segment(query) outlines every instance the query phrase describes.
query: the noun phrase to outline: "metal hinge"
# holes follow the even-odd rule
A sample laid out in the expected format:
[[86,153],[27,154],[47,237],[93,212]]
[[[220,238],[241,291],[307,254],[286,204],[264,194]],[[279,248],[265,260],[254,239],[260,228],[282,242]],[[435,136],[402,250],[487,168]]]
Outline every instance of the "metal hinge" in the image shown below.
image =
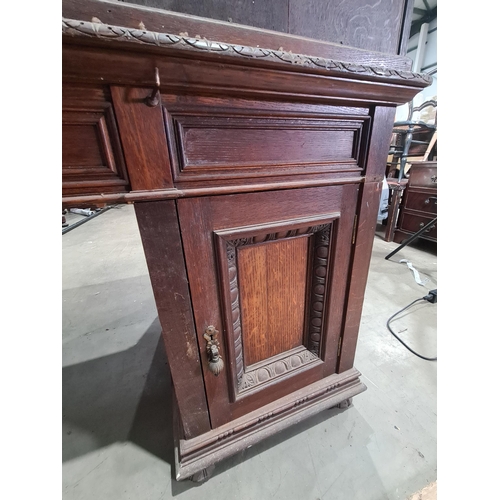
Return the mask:
[[352,240],[352,244],[354,245],[356,241],[357,229],[357,224],[358,218],[357,214],[355,214],[354,219],[353,229]]

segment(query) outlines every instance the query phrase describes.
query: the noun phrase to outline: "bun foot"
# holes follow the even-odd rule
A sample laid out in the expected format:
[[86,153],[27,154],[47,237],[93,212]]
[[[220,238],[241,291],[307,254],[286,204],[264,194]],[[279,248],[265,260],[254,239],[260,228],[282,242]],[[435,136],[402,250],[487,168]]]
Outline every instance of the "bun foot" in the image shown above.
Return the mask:
[[205,482],[212,477],[215,467],[215,465],[212,465],[192,475],[190,479],[193,482],[200,484]]

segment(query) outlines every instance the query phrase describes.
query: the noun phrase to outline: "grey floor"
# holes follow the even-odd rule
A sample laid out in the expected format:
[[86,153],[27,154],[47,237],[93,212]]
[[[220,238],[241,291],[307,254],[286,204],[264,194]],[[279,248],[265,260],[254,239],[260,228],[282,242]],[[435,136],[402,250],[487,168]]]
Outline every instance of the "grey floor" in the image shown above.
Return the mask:
[[[405,499],[437,478],[436,439],[436,363],[419,359],[404,348],[386,329],[385,323],[392,314],[437,286],[437,258],[435,245],[423,241],[405,248],[389,261],[383,259],[397,244],[383,242],[381,226],[375,238],[355,363],[369,389],[354,399],[354,406],[346,410],[328,410],[249,449],[219,465],[212,479],[203,485],[174,481],[169,379],[151,287],[132,206],[120,206],[63,235],[63,413],[62,486],[64,499],[150,499],[265,500],[269,499],[306,500],[356,500]],[[393,323],[393,328],[419,352],[427,356],[436,355],[437,306],[426,302],[415,306]],[[424,286],[417,285],[412,273],[400,259],[409,259],[425,282]],[[68,214],[68,223],[78,220],[80,216]]]

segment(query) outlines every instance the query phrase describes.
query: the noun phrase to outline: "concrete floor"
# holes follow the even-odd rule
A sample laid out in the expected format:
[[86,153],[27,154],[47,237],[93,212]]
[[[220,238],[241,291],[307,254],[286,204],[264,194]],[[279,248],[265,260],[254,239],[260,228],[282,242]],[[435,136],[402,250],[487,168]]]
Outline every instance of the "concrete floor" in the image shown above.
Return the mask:
[[[217,465],[214,477],[203,485],[173,480],[173,459],[170,384],[152,292],[134,213],[133,206],[120,206],[63,235],[63,450],[63,498],[67,500],[88,499],[177,499],[258,500],[276,499],[299,500],[356,500],[406,499],[437,479],[436,438],[436,363],[419,359],[404,348],[386,329],[386,321],[392,314],[437,286],[436,246],[422,240],[398,253],[388,262],[383,257],[398,245],[384,242],[382,228],[376,233],[355,364],[369,390],[354,398],[354,406],[346,410],[328,410]],[[426,302],[415,306],[392,324],[416,351],[428,356],[436,355],[437,306]],[[399,259],[409,259],[427,282],[424,287],[416,284],[412,273]],[[81,217],[67,214],[69,224]]]

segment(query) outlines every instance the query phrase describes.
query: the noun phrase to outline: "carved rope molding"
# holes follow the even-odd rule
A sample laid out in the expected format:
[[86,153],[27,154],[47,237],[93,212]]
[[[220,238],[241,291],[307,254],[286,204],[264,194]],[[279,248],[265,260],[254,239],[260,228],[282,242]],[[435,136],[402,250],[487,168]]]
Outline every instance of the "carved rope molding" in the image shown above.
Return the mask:
[[285,51],[239,45],[207,40],[203,38],[191,37],[130,28],[62,18],[62,35],[77,37],[91,37],[111,41],[120,41],[167,48],[172,47],[178,49],[222,54],[249,59],[257,59],[289,64],[309,68],[315,68],[344,74],[368,76],[401,81],[410,81],[417,85],[426,86],[432,83],[432,77],[426,74],[415,73],[408,71],[372,66],[361,65],[319,57],[303,55]]

